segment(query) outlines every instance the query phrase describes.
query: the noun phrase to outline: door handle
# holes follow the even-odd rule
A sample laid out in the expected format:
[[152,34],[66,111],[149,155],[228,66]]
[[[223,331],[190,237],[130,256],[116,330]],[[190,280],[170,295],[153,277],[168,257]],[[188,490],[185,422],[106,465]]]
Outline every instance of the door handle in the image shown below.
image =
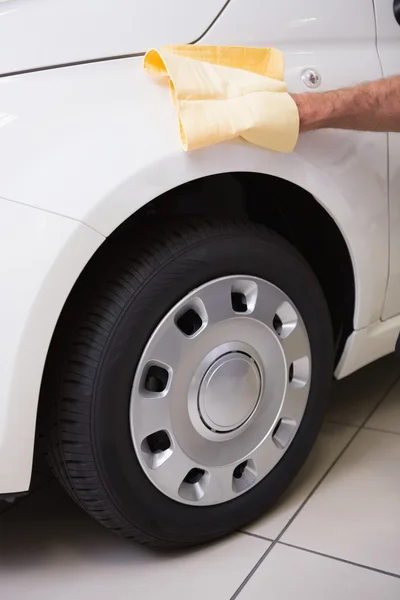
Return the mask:
[[393,5],[393,9],[394,15],[398,24],[400,25],[400,0],[394,0]]

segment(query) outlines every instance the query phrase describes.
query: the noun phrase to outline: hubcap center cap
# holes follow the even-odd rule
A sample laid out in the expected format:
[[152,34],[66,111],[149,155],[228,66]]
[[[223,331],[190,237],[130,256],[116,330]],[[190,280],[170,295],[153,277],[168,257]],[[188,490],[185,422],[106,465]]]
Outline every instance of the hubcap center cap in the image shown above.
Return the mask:
[[212,430],[223,433],[236,429],[245,423],[256,409],[261,391],[261,378],[259,369],[255,361],[249,356],[241,352],[231,352],[220,357],[210,366],[205,375],[200,386],[198,401],[199,413],[205,425]]

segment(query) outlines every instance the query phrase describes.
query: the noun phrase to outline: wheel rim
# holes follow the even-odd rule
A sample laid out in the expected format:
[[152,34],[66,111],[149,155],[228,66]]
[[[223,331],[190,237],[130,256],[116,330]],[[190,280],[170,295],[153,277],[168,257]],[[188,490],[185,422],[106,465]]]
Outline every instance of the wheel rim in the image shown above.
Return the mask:
[[200,505],[214,505],[231,500],[255,486],[272,470],[287,450],[299,427],[307,404],[311,375],[311,357],[309,339],[301,316],[286,294],[270,283],[258,278],[239,275],[213,280],[194,290],[173,307],[157,326],[143,352],[134,378],[130,407],[130,421],[133,444],[141,467],[151,482],[167,496],[182,503]]

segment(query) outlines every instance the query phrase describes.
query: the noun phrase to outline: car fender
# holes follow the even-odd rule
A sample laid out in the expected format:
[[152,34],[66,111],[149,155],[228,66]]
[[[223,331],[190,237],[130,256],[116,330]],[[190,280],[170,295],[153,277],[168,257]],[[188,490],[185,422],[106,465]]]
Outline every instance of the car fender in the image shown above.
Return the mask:
[[12,202],[0,198],[0,270],[2,285],[0,304],[0,327],[1,335],[0,358],[0,494],[24,491],[28,488],[30,481],[38,402],[43,371],[54,330],[65,301],[85,264],[103,242],[105,238],[85,225],[74,220]]
[[298,185],[311,193],[333,218],[343,235],[352,259],[356,288],[355,329],[362,328],[380,318],[388,276],[388,213],[386,187],[386,135],[343,131],[320,131],[302,135],[294,152],[290,154],[274,153],[238,140],[190,153],[183,152],[180,146],[177,120],[166,81],[154,79],[144,72],[140,57],[32,73],[0,79],[0,127],[1,197],[62,215],[84,223],[106,237],[143,205],[169,190],[189,181],[217,173],[247,171],[280,177]]

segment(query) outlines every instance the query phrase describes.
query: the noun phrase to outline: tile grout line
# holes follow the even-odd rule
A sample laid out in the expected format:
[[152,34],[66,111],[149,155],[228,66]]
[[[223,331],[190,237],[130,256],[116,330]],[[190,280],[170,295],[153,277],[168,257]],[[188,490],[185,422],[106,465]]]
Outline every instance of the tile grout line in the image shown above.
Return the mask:
[[400,432],[391,431],[368,426],[364,426],[363,429],[369,431],[373,431],[385,434],[395,435],[400,436]]
[[255,534],[255,533],[242,530],[240,530],[237,532],[251,537],[252,537],[260,539],[264,541],[273,542],[274,540],[270,538],[268,538],[259,534]]
[[325,423],[334,425],[338,425],[344,427],[351,427],[355,429],[357,429],[362,426],[361,425],[353,423],[346,423],[341,421],[329,419],[327,419],[323,422]]
[[278,544],[291,548],[323,557],[332,560],[367,570],[373,571],[383,575],[395,578],[400,579],[400,574],[395,573],[360,563],[328,554],[322,552],[299,546],[285,542],[279,541]]
[[[369,426],[365,425],[361,425],[350,424],[346,423],[327,419],[324,423],[346,427],[350,427],[358,429],[360,427],[365,430],[371,431],[375,431],[380,433],[397,435],[400,436],[400,431],[393,431]],[[371,414],[369,418],[372,416]]]
[[390,393],[400,380],[400,376],[399,376],[395,378],[395,379],[388,388],[374,408],[369,412],[367,416],[362,422],[359,428],[360,429],[365,428],[366,424],[373,415],[381,405],[388,396]]
[[[400,574],[397,574],[390,571],[387,571],[374,567],[339,557],[301,546],[281,541],[277,541],[275,545],[283,545],[295,549],[320,556],[329,559],[344,563],[364,569],[370,570],[378,573],[400,579]],[[251,536],[268,542],[272,542],[272,540],[261,535],[258,535],[242,531],[239,533],[244,533]]]
[[239,586],[229,600],[235,600],[240,594],[251,578],[258,569],[275,546],[277,544],[307,503],[318,488],[323,482],[363,428],[368,421],[400,379],[398,376],[391,384],[373,409],[368,414],[359,427],[358,425],[355,432],[324,474],[318,481],[295,512],[269,547]]
[[271,543],[271,544],[253,567],[246,577],[239,586],[229,600],[236,600],[240,594],[251,578],[261,565],[269,554],[276,544],[276,541]]
[[389,387],[375,407],[371,410],[362,422],[357,428],[347,443],[322,476],[297,510],[282,530],[275,540],[275,541],[279,541],[284,534],[315,492],[327,477],[358,435],[364,427],[366,423],[381,404],[390,392],[391,390],[400,378],[397,378]]
[[306,504],[319,486],[324,480],[358,434],[360,429],[361,428],[355,430],[352,436],[325,473],[318,481],[289,520],[261,558],[256,564],[229,600],[235,600],[247,584],[250,579],[268,555],[279,541]]
[[[375,411],[392,390],[395,385],[399,382],[400,376],[397,376],[390,384],[387,389],[383,392],[383,396],[379,400],[377,404],[372,408],[366,419],[364,419],[360,425],[352,423],[348,423],[343,420],[343,421],[338,420],[334,418],[330,418],[328,414],[325,421],[325,422],[344,426],[361,427],[365,427],[366,422],[369,420]],[[378,432],[382,430],[377,429]],[[386,432],[383,429],[382,432]],[[398,434],[400,435],[400,431]]]

